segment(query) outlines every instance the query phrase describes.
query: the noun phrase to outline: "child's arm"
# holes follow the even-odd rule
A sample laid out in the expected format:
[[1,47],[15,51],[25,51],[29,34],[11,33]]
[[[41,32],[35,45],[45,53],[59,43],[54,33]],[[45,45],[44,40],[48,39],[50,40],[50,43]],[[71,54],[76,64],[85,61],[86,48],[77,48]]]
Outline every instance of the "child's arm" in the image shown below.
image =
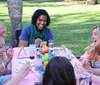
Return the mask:
[[91,68],[90,66],[89,70],[91,70],[95,73],[93,74],[100,76],[100,68]]
[[5,84],[3,85],[18,85],[20,82],[22,80],[26,77],[31,70],[30,64],[28,63],[27,63],[24,65],[23,66],[17,75],[10,80]]
[[0,64],[0,77],[2,75],[6,75],[11,73],[11,71],[6,67],[4,62],[3,62],[1,63]]
[[[2,62],[2,64],[0,64],[0,69],[2,72],[0,72],[0,75],[6,75],[11,73],[11,72],[7,67],[9,63],[12,59],[13,55],[13,49],[12,48],[8,48],[7,52],[6,50],[7,59]],[[4,71],[2,71],[2,70],[3,70]]]

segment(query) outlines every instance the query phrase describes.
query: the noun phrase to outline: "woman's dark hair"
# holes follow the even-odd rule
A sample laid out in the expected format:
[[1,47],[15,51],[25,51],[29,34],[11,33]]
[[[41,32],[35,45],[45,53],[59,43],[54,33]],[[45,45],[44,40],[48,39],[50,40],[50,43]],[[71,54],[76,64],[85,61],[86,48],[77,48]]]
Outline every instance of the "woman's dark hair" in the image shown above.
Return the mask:
[[74,75],[74,70],[70,62],[67,58],[63,57],[59,57],[61,56],[57,57],[53,57],[48,64],[45,71],[43,81],[43,85],[76,85],[75,74]]
[[42,15],[45,15],[47,18],[47,22],[46,26],[48,26],[49,25],[51,21],[50,20],[49,14],[43,9],[39,9],[37,10],[36,10],[32,16],[32,20],[31,23],[35,25],[36,25],[37,18]]

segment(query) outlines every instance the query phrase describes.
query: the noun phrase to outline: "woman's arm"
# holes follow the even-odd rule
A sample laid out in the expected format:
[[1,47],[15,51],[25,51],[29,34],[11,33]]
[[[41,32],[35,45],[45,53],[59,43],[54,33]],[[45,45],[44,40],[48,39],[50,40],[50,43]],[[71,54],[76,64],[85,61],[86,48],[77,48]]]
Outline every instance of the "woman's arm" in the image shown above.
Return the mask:
[[28,41],[20,40],[19,41],[19,42],[18,46],[21,47],[22,46],[27,47],[28,45]]
[[91,67],[88,69],[93,71],[95,75],[100,76],[100,68],[91,68]]
[[19,37],[19,41],[18,45],[19,47],[24,46],[24,47],[28,46],[29,41],[31,34],[31,25],[28,25],[24,27]]

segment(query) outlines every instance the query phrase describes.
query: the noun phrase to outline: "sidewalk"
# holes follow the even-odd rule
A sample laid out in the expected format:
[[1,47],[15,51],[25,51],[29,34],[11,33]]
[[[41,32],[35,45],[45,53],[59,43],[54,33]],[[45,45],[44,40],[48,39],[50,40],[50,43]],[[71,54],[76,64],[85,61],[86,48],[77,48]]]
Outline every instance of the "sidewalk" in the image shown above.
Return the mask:
[[22,1],[26,1],[37,2],[47,2],[49,0],[24,0]]

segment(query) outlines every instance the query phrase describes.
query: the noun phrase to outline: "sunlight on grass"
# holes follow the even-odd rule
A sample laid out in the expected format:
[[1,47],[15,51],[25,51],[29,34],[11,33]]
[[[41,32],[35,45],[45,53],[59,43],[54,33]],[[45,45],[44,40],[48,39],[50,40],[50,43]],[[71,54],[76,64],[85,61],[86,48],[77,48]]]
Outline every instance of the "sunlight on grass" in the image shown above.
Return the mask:
[[[84,52],[84,48],[88,45],[92,43],[91,36],[91,31],[94,26],[100,25],[100,5],[91,6],[83,5],[79,5],[75,3],[74,2],[74,6],[73,3],[58,3],[58,2],[34,3],[23,2],[23,15],[22,22],[23,28],[26,25],[31,23],[31,17],[35,10],[39,8],[44,9],[48,12],[51,18],[51,23],[49,27],[52,31],[55,39],[55,45],[57,46],[61,46],[59,45],[63,44],[67,47],[72,50],[75,55],[78,56],[82,55]],[[9,17],[8,12],[7,4],[6,2],[2,3],[0,1],[0,21],[2,21],[6,24],[7,28],[7,34],[6,43],[10,43],[11,41],[11,26]]]

